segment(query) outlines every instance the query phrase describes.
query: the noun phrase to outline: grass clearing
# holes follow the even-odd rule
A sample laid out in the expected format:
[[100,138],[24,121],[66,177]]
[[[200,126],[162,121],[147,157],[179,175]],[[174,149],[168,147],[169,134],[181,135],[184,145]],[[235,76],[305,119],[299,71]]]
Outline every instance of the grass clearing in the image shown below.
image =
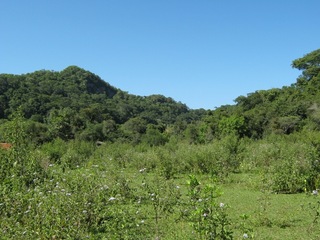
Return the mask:
[[237,223],[243,220],[239,217],[244,214],[248,216],[247,222],[253,229],[254,239],[319,239],[320,231],[317,221],[317,209],[319,197],[304,193],[296,194],[275,194],[262,189],[258,190],[256,186],[250,188],[253,178],[259,179],[259,176],[244,174],[237,174],[231,177],[240,181],[222,185],[224,193],[219,200],[224,202],[229,205],[229,209],[230,217],[235,226],[235,237],[241,238],[244,234],[238,231]]
[[[288,170],[283,173],[275,168],[269,171],[268,166],[277,166],[284,162],[285,167],[291,159],[298,166],[294,150],[283,152],[279,142],[279,151],[273,152],[273,161],[266,161],[266,166],[261,165],[263,156],[259,155],[250,156],[248,151],[259,147],[259,143],[254,142],[234,154],[234,147],[227,145],[225,149],[223,144],[200,146],[179,144],[174,148],[167,146],[156,148],[134,148],[127,145],[110,145],[93,149],[88,144],[73,142],[64,146],[65,152],[55,145],[54,152],[49,145],[31,151],[16,149],[0,153],[3,166],[0,199],[0,229],[3,239],[187,239],[242,239],[246,237],[253,239],[317,239],[320,234],[319,222],[320,202],[318,195],[313,195],[309,188],[306,193],[282,194],[274,191],[282,186],[286,187],[284,179],[290,181],[307,176],[305,172],[295,173],[295,178],[290,178]],[[302,171],[308,170],[308,152],[304,153],[303,147],[298,158],[304,157]],[[289,185],[295,187],[286,189],[300,189],[301,185]],[[265,151],[268,157],[271,152]],[[64,145],[60,141],[56,145]],[[292,168],[296,171],[302,168]],[[28,169],[26,173],[24,166]]]

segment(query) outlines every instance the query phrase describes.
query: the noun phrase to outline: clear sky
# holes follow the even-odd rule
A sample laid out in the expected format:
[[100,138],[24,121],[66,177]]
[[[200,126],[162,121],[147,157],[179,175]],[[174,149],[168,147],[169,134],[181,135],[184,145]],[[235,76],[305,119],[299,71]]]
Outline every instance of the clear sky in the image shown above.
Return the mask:
[[143,96],[154,94],[161,94],[181,102],[194,109],[200,108],[211,109],[228,104],[234,104],[233,100],[239,96],[259,90],[288,86],[295,82],[300,72],[291,67],[291,61],[320,47],[320,0],[139,0],[0,0],[0,73],[22,74],[42,69],[60,71],[71,65],[76,65],[98,75],[104,80],[114,86],[130,93]]

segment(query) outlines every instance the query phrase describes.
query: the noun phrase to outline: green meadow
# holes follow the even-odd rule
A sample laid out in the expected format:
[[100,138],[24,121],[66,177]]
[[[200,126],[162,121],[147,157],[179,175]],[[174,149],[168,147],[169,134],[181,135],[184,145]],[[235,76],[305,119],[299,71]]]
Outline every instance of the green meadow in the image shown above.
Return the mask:
[[319,197],[315,191],[319,180],[314,168],[317,161],[316,145],[309,144],[320,136],[304,136],[297,134],[289,136],[272,136],[263,140],[240,139],[230,136],[224,139],[204,145],[193,145],[172,141],[163,146],[153,147],[144,145],[118,144],[103,144],[99,146],[91,142],[58,140],[36,147],[23,143],[19,144],[8,150],[1,150],[1,172],[0,213],[1,239],[317,239],[320,233],[319,222],[320,202]]

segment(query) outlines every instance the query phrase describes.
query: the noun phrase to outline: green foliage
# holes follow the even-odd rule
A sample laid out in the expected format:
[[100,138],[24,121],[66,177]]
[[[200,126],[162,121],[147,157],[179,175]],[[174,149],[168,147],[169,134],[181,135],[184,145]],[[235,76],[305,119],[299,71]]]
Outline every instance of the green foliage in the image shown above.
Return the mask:
[[[0,151],[1,156],[0,229],[3,238],[8,239],[48,239],[52,238],[105,239],[151,239],[155,238],[170,239],[227,239],[249,237],[263,238],[262,229],[270,231],[285,228],[292,231],[302,223],[311,223],[315,232],[318,208],[315,201],[310,201],[310,206],[304,201],[304,212],[310,216],[304,220],[277,215],[278,209],[274,209],[277,203],[275,199],[283,197],[283,193],[309,192],[306,196],[297,193],[297,197],[308,196],[319,187],[317,180],[319,175],[317,165],[319,136],[306,133],[302,134],[295,133],[288,136],[282,135],[274,135],[262,140],[241,139],[235,136],[229,136],[205,145],[191,145],[181,142],[170,142],[162,146],[133,145],[116,143],[107,143],[97,146],[91,142],[81,141],[65,141],[58,139],[34,149],[24,143],[17,150]],[[223,194],[218,184],[229,190]],[[24,136],[22,131],[9,136]],[[294,210],[293,216],[300,214]],[[292,206],[288,203],[288,211]]]
[[[0,177],[4,182],[8,184],[7,187],[11,186],[13,188],[20,188],[27,187],[33,184],[33,179],[41,176],[44,174],[39,164],[39,159],[33,155],[30,154],[33,148],[27,136],[26,131],[27,127],[26,120],[22,116],[20,110],[11,116],[11,121],[6,122],[2,127],[3,137],[8,143],[12,144],[12,148],[8,149],[3,155],[1,161],[1,168]],[[8,179],[11,178],[11,181]]]
[[88,160],[94,151],[95,150],[95,146],[92,142],[78,141],[71,141],[73,142],[69,142],[67,150],[61,157],[60,160],[61,164],[63,167],[73,169],[78,168],[84,165],[88,162]]
[[301,123],[301,119],[297,116],[287,116],[285,117],[281,117],[274,119],[273,120],[271,124],[272,124],[272,128],[275,133],[278,133],[289,134],[299,129],[299,124]]
[[75,132],[73,130],[73,119],[76,113],[72,109],[68,108],[65,108],[61,109],[53,109],[51,110],[47,119],[48,124],[48,128],[50,136],[52,139],[56,138],[60,138],[66,140],[74,137]]
[[26,128],[25,130],[29,140],[35,145],[44,143],[49,141],[50,140],[51,140],[49,135],[48,132],[48,127],[46,124],[36,121],[28,120],[26,123]]
[[319,78],[320,68],[319,66],[320,62],[320,49],[318,49],[307,54],[303,57],[295,60],[292,62],[292,67],[296,68],[300,70],[303,70],[301,78],[308,80],[308,81],[313,79],[315,76],[315,78]]
[[140,143],[141,141],[141,135],[145,133],[147,128],[147,122],[143,119],[139,117],[135,118],[132,118],[130,119],[122,125],[122,130],[124,133],[124,134],[129,140],[135,144]]
[[162,133],[161,132],[159,129],[152,125],[148,125],[147,128],[146,133],[143,137],[142,142],[150,146],[159,146],[164,145],[167,141],[168,143],[168,138]]
[[297,134],[289,136],[273,135],[259,142],[253,142],[245,148],[241,155],[243,159],[239,168],[243,171],[261,171],[266,174],[265,178],[268,179],[268,185],[272,191],[279,193],[295,193],[307,191],[311,191],[319,187],[319,174],[320,174],[318,161],[319,157],[319,151],[315,148],[316,144],[312,146],[312,141],[315,140],[315,136],[303,134]]
[[221,136],[224,136],[232,134],[237,136],[242,137],[245,135],[246,131],[246,125],[244,117],[232,116],[228,117],[225,117],[219,121],[218,129]]
[[223,194],[217,186],[213,184],[209,184],[203,187],[194,175],[191,175],[188,182],[189,188],[190,203],[189,216],[189,220],[193,228],[197,233],[197,239],[233,239],[232,232],[229,228],[230,223],[226,210],[228,206],[223,203],[218,203],[216,199]]
[[77,135],[76,134],[76,139],[84,141],[92,141],[90,142],[96,141],[100,141],[106,139],[104,133],[103,124],[101,123],[97,124],[87,124],[86,128]]
[[132,95],[111,86],[94,74],[75,66],[70,66],[60,72],[42,70],[22,75],[0,74],[0,119],[6,119],[20,107],[23,117],[34,121],[32,128],[37,132],[37,142],[49,141],[58,137],[66,140],[78,138],[83,140],[116,141],[131,141],[138,144],[141,140],[141,135],[145,134],[147,124],[153,124],[163,132],[166,125],[173,125],[177,120],[190,122],[195,119],[199,120],[206,111],[197,111],[189,110],[186,105],[175,101],[171,98],[160,95],[153,95],[146,97]]
[[190,144],[199,143],[199,133],[196,125],[194,124],[189,124],[186,129],[185,132],[185,137],[188,141]]
[[[0,141],[12,144],[11,149],[0,149],[0,234],[3,239],[214,239],[251,238],[264,239],[268,236],[279,234],[277,239],[318,238],[320,173],[319,92],[319,49],[293,62],[293,66],[303,71],[296,84],[289,87],[259,91],[236,98],[236,105],[225,105],[213,111],[189,110],[185,105],[160,95],[141,97],[128,94],[112,87],[93,74],[77,67],[72,66],[60,72],[40,71],[24,75],[0,74]],[[229,190],[223,196],[218,184]],[[279,204],[284,198],[289,200]]]
[[[166,137],[184,140],[191,144],[201,144],[210,143],[215,139],[230,135],[260,139],[270,134],[291,134],[306,128],[318,130],[317,104],[319,104],[319,49],[293,61],[292,66],[302,71],[302,75],[298,78],[297,83],[280,89],[258,90],[245,96],[240,96],[235,99],[236,105],[225,105],[211,111],[201,109],[191,110],[185,105],[170,98],[162,95],[152,95],[145,97],[132,95],[111,86],[94,74],[72,65],[60,72],[42,70],[27,74],[19,75],[0,74],[0,118],[6,119],[20,107],[22,113],[24,117],[31,120],[30,129],[34,134],[34,143],[42,143],[58,137],[66,140],[75,139],[95,141],[122,142],[130,142],[136,144],[143,142],[152,145],[163,145],[166,141]],[[155,127],[147,131],[148,124]],[[159,130],[160,134],[155,129]]]
[[63,140],[59,138],[57,138],[52,141],[44,144],[43,144],[40,149],[42,151],[47,155],[52,163],[61,163],[61,157],[64,155],[68,148],[68,143]]

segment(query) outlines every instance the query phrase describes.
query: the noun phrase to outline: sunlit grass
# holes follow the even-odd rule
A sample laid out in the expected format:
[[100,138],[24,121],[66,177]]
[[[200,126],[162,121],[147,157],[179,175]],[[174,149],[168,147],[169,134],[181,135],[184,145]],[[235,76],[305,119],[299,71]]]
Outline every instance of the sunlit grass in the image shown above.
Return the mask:
[[260,239],[318,239],[320,232],[319,225],[316,221],[318,196],[314,196],[310,193],[290,194],[276,194],[261,189],[257,189],[256,185],[252,185],[252,179],[259,179],[258,175],[239,174],[230,177],[239,181],[223,185],[224,194],[220,199],[230,205],[230,216],[235,226],[235,236],[241,237],[242,233],[237,230],[237,222],[241,221],[240,216],[244,214],[249,215],[248,223],[252,226],[255,238]]
[[[94,239],[204,239],[208,236],[204,229],[209,229],[205,218],[208,213],[202,199],[197,202],[191,202],[190,183],[190,175],[200,183],[196,190],[204,196],[206,185],[217,187],[215,191],[224,193],[213,199],[216,206],[225,208],[229,222],[228,227],[233,233],[234,239],[252,238],[257,239],[316,239],[320,235],[319,216],[319,196],[309,192],[290,194],[276,194],[271,184],[274,184],[272,172],[268,172],[265,167],[252,164],[255,158],[262,164],[262,156],[252,156],[244,154],[246,158],[237,158],[226,151],[221,144],[216,145],[196,146],[181,144],[174,149],[169,147],[139,149],[128,145],[111,145],[94,149],[90,149],[90,144],[76,143],[64,145],[65,152],[60,151],[59,144],[66,144],[58,141],[54,151],[50,151],[50,145],[25,155],[25,151],[10,153],[2,153],[3,164],[15,164],[11,156],[23,158],[27,161],[32,161],[30,177],[34,176],[31,182],[25,182],[16,173],[11,175],[7,174],[2,186],[0,205],[1,218],[0,223],[3,239],[59,239],[63,238]],[[243,163],[233,173],[224,160],[227,157],[231,158],[226,162],[232,164],[238,159]],[[197,209],[201,209],[199,220],[203,229],[195,229]],[[282,161],[289,161],[294,155],[283,155]],[[2,169],[11,169],[9,165]],[[39,166],[32,168],[38,162]],[[255,146],[259,143],[251,143]]]

